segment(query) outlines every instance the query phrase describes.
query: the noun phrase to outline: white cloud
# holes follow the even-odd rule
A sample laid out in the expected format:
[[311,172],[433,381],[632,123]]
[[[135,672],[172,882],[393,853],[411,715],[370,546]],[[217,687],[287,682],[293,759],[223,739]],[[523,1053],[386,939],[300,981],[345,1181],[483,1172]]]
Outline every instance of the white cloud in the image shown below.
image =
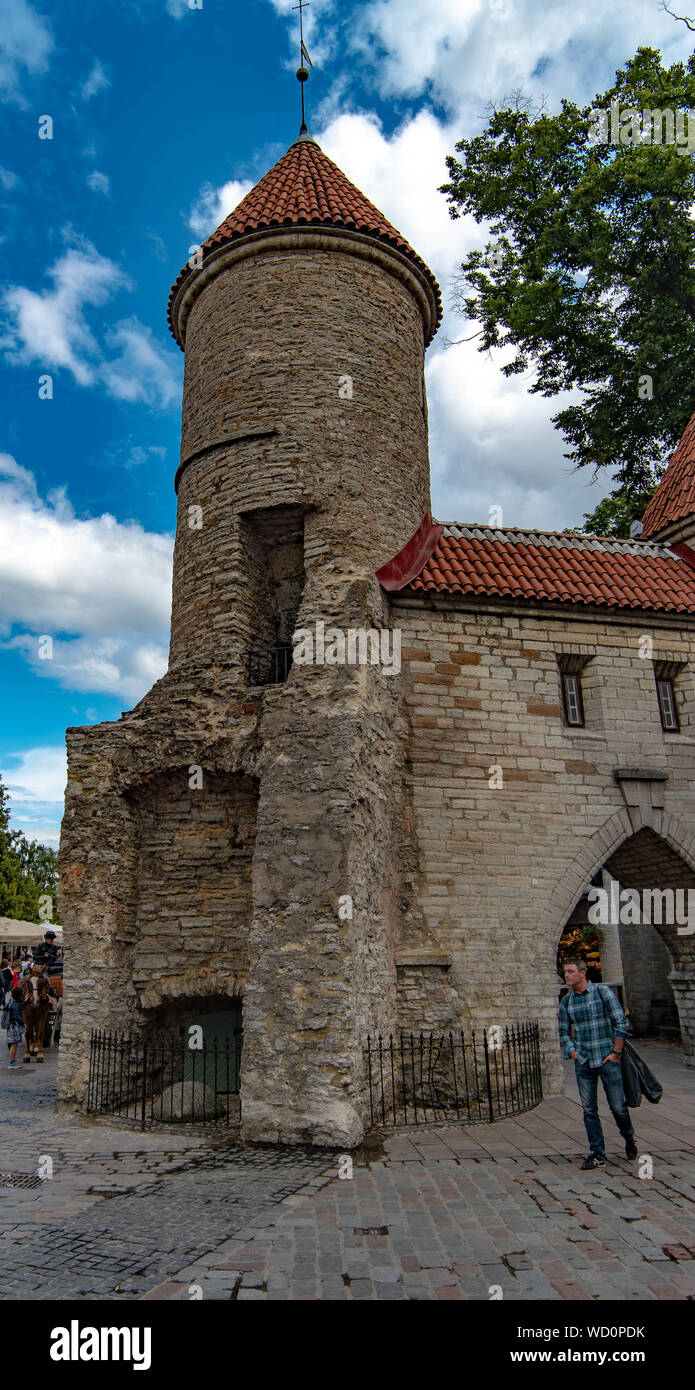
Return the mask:
[[[491,506],[502,507],[504,524],[559,530],[581,523],[584,513],[591,511],[610,488],[609,478],[595,484],[590,470],[575,471],[564,455],[563,440],[550,424],[548,400],[528,392],[532,379],[504,378],[499,368],[504,359],[499,356],[493,362],[478,353],[474,344],[463,344],[430,354],[427,372],[433,507],[439,520],[489,523]],[[573,398],[567,394],[551,403],[554,413]]]
[[25,109],[29,105],[21,90],[21,82],[25,73],[34,76],[45,72],[49,65],[49,58],[55,44],[45,18],[39,15],[26,0],[0,0],[0,100],[14,103]]
[[616,69],[640,44],[659,47],[668,61],[687,55],[691,47],[686,29],[666,16],[654,0],[615,0],[609,5],[577,5],[574,0],[504,0],[498,5],[485,0],[427,0],[373,0],[360,11],[360,22],[353,28],[354,42],[366,63],[371,63],[375,82],[383,96],[420,96],[429,90],[453,112],[468,119],[470,136],[477,127],[474,123],[485,115],[486,104],[521,86],[536,96],[546,95],[555,107],[563,96],[585,101],[612,80]]
[[332,121],[317,138],[325,152],[408,240],[443,281],[461,261],[473,236],[479,244],[482,239],[472,218],[451,219],[445,198],[437,190],[446,177],[445,158],[455,138],[454,132],[441,124],[430,111],[423,110],[413,119],[405,123],[388,139],[375,115],[343,115]]
[[13,794],[22,800],[23,804],[36,803],[47,804],[59,802],[63,797],[67,776],[66,752],[64,747],[47,746],[7,755],[17,762],[13,767],[0,769],[0,775]]
[[11,360],[18,362],[38,362],[47,367],[67,367],[80,385],[91,385],[95,379],[95,362],[99,356],[99,348],[84,315],[85,306],[101,306],[117,290],[129,285],[127,277],[113,262],[99,255],[89,242],[81,242],[69,248],[48,272],[54,287],[38,293],[21,286],[12,286],[4,292],[3,303],[11,318],[5,337],[0,338],[0,346],[4,346]]
[[89,173],[86,180],[89,188],[95,192],[100,192],[106,195],[110,194],[110,178],[104,173],[98,170],[94,170]]
[[[168,407],[178,396],[182,363],[172,349],[159,347],[149,328],[133,318],[117,321],[105,335],[105,344],[101,345],[87,319],[86,309],[102,306],[117,291],[132,288],[127,276],[115,263],[102,256],[85,239],[77,239],[48,272],[54,286],[39,292],[17,285],[6,290],[2,301],[8,317],[0,341],[8,359],[16,364],[38,363],[43,369],[66,368],[82,387],[102,383],[113,397],[127,401],[143,401],[153,406]],[[118,353],[116,357],[108,356],[105,348]]]
[[209,183],[203,186],[189,214],[188,227],[201,244],[220,224],[230,212],[236,208],[253,186],[252,181],[231,180],[216,189]]
[[185,15],[203,7],[204,0],[198,0],[198,3],[189,4],[189,0],[166,0],[166,9],[168,14],[177,19],[181,19]]
[[19,181],[18,176],[12,171],[0,166],[0,183],[5,191],[10,191],[16,186]]
[[58,848],[65,785],[67,780],[67,764],[65,747],[46,746],[6,755],[6,764],[0,770],[0,777],[10,793],[11,823],[13,828],[21,830],[29,840],[36,840],[53,848]]
[[168,260],[168,252],[165,242],[159,234],[150,229],[146,229],[146,234],[152,244],[153,253],[159,261],[163,263]]
[[[39,497],[33,477],[10,456],[0,454],[0,632],[4,647],[19,650],[39,676],[56,680],[63,688],[122,696],[129,704],[135,703],[164,672],[170,608],[172,537],[147,532],[137,523],[118,523],[109,513],[95,518],[78,518],[63,492],[53,492],[45,500]],[[43,660],[39,654],[39,636],[53,636],[53,657]]]
[[138,468],[147,462],[151,462],[153,456],[162,460],[166,458],[167,451],[166,446],[160,446],[150,445],[148,446],[136,445],[130,448],[123,464],[126,469],[130,470]]
[[89,75],[83,84],[80,93],[83,100],[87,101],[100,92],[110,87],[111,83],[100,61],[96,59]]
[[150,329],[140,323],[136,317],[118,323],[106,336],[107,345],[120,355],[104,365],[100,373],[110,395],[120,400],[167,406],[176,400],[179,396],[181,367],[180,358],[171,351],[163,351],[157,343]]

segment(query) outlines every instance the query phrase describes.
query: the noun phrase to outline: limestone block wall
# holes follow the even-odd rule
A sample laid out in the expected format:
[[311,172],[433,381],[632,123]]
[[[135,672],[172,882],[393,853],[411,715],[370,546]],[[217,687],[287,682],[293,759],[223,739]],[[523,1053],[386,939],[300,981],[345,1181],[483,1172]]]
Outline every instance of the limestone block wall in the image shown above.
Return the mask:
[[[555,1025],[558,984],[555,967],[557,943],[566,919],[593,875],[644,821],[692,866],[695,849],[695,789],[692,778],[695,729],[686,699],[695,645],[694,627],[641,614],[627,616],[469,606],[399,594],[393,601],[393,623],[401,627],[404,652],[403,696],[410,723],[410,782],[421,872],[417,900],[431,934],[452,960],[451,981],[477,1023],[539,1016],[546,1036],[546,1087],[559,1085]],[[652,664],[639,656],[642,634],[652,634],[655,654],[685,663],[681,683],[681,733],[668,735],[661,729]],[[575,730],[564,726],[558,660],[564,653],[588,659],[587,727]],[[693,938],[674,938],[674,962],[678,967],[682,1025],[692,1012]],[[666,775],[666,781],[620,784],[616,769],[640,769]],[[666,855],[653,872],[669,873]]]

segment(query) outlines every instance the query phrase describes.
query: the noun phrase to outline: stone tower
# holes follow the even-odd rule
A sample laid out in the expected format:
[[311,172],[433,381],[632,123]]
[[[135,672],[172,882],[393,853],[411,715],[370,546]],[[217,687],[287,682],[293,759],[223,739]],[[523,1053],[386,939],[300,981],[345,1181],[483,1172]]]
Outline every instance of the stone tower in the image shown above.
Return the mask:
[[[242,1125],[246,1138],[351,1145],[365,1130],[364,1044],[367,1033],[388,1032],[395,1022],[397,850],[403,822],[404,726],[396,682],[378,662],[340,662],[335,634],[389,629],[388,601],[374,572],[409,541],[430,506],[424,352],[440,321],[440,296],[433,275],[400,235],[305,133],[183,268],[171,293],[168,320],[186,358],[169,671],[137,707],[116,723],[68,730],[69,776],[61,847],[62,909],[68,943],[66,1017],[59,1095],[83,1099],[92,1025],[149,1029],[243,998]],[[292,634],[299,629],[317,635],[314,663],[288,666]]]

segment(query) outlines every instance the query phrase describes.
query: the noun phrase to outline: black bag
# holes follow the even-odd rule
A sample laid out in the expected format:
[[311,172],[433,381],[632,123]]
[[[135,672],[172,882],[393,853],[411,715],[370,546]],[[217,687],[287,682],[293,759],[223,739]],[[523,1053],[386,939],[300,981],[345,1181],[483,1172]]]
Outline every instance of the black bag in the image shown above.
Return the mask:
[[[629,1108],[639,1108],[643,1093],[651,1104],[657,1104],[663,1095],[663,1088],[631,1043],[625,1038],[620,1056],[623,1085],[626,1103]],[[608,1022],[602,990],[607,986],[599,986],[599,994],[606,1019]]]

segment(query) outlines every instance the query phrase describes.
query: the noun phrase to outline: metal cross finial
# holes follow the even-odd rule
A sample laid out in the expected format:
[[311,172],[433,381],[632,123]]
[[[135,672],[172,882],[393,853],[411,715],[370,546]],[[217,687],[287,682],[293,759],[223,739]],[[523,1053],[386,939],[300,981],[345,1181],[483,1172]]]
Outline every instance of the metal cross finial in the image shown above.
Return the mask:
[[304,85],[309,76],[308,67],[314,66],[304,42],[303,29],[303,10],[310,4],[312,0],[299,0],[299,3],[293,6],[293,10],[299,10],[300,16],[300,66],[297,72],[297,77],[300,82],[301,88],[302,122],[300,134],[308,134],[305,116],[305,104]]

